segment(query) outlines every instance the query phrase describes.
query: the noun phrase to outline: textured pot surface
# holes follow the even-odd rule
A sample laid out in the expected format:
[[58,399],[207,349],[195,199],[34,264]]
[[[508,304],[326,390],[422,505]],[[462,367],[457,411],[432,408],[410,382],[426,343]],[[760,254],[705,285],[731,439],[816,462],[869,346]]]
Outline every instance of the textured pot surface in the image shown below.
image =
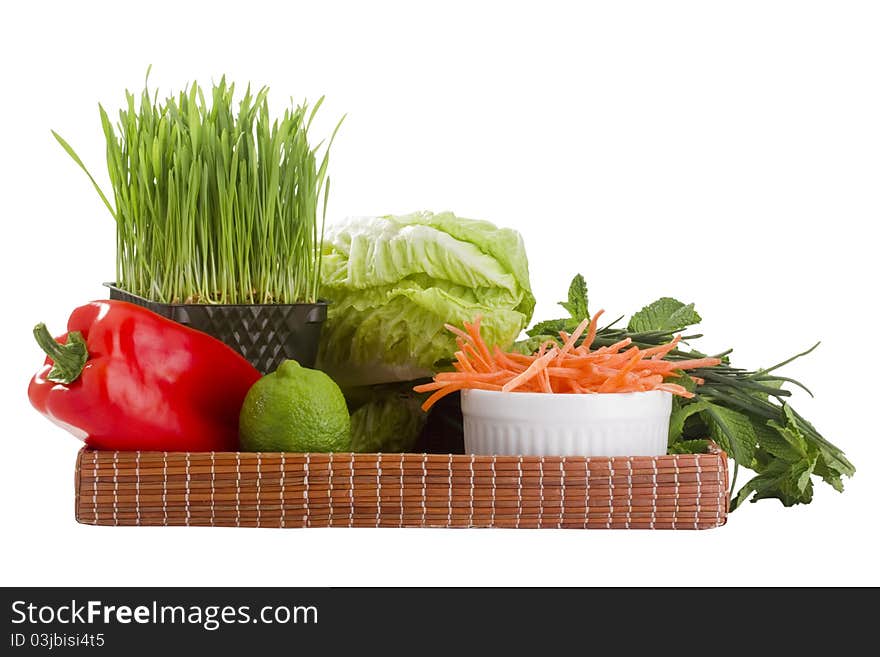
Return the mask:
[[262,373],[272,372],[286,359],[296,360],[305,367],[314,367],[322,323],[327,317],[327,302],[287,304],[167,304],[152,301],[121,289],[111,284],[105,284],[110,290],[110,298],[135,303],[173,320],[216,337],[238,351]]

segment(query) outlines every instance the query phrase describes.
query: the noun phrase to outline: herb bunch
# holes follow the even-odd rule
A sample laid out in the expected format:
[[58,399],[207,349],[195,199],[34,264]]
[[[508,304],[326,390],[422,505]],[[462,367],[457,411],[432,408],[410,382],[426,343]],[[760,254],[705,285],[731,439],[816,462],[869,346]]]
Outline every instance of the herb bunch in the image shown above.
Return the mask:
[[[769,368],[748,370],[732,366],[729,360],[730,350],[716,355],[724,360],[719,366],[691,370],[676,381],[695,393],[693,398],[674,397],[669,434],[669,453],[706,452],[710,439],[723,448],[735,462],[731,486],[731,511],[748,499],[777,498],[786,506],[811,502],[813,494],[813,475],[817,476],[838,491],[843,491],[842,476],[853,476],[855,468],[840,449],[828,441],[787,402],[792,393],[784,387],[787,383],[811,392],[797,380],[775,374],[781,367],[811,352],[816,346]],[[593,345],[600,348],[630,337],[633,347],[646,348],[667,343],[679,332],[700,322],[701,318],[692,304],[686,304],[669,297],[663,297],[633,315],[625,328],[615,327],[622,318],[598,330]],[[559,303],[570,313],[569,317],[540,322],[528,331],[529,339],[518,344],[527,353],[545,340],[558,338],[558,331],[570,332],[589,315],[586,283],[580,274],[571,282],[567,301]],[[697,350],[676,349],[667,355],[666,359],[681,360],[706,357]],[[735,489],[740,465],[757,473],[737,493]],[[702,334],[683,335],[682,342],[697,340]],[[704,380],[697,386],[692,377]]]
[[129,91],[115,127],[104,108],[98,106],[106,142],[107,164],[112,190],[112,204],[70,145],[53,130],[55,138],[87,175],[116,222],[117,247],[116,284],[129,292],[163,303],[286,303],[315,301],[318,291],[324,223],[330,183],[327,171],[330,146],[343,119],[337,125],[325,147],[309,145],[308,132],[323,97],[310,108],[308,103],[290,106],[279,120],[270,118],[266,86],[253,94],[249,86],[236,107],[234,102],[235,86],[223,78],[210,90],[210,104],[197,82],[161,103],[145,84],[138,103]]

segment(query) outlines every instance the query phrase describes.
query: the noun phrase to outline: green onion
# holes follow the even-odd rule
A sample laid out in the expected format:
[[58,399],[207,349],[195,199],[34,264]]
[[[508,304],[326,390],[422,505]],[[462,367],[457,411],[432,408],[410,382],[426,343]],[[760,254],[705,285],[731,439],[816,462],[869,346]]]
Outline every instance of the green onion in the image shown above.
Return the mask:
[[[810,348],[768,368],[752,371],[730,366],[725,357],[730,351],[715,355],[725,360],[718,366],[688,370],[689,375],[704,379],[697,397],[716,401],[754,417],[774,421],[784,426],[787,421],[782,405],[792,393],[780,387],[780,383],[791,383],[812,394],[802,383],[788,377],[778,376],[770,373],[793,361],[810,353],[817,347],[818,343]],[[622,329],[612,328],[616,321],[598,330],[593,346],[609,346],[629,336],[632,345],[643,349],[667,343],[674,338],[676,331],[654,331],[637,333]],[[847,459],[842,450],[823,437],[811,424],[794,411],[797,427],[808,441],[830,452],[831,456],[839,462],[844,472],[851,476],[855,471],[854,465]],[[695,350],[673,349],[665,358],[674,361],[704,357],[708,355]],[[682,337],[682,342],[702,337],[700,334]]]
[[99,110],[107,147],[107,164],[112,190],[112,205],[71,147],[53,131],[56,139],[88,176],[117,223],[116,284],[124,290],[163,303],[278,303],[315,302],[318,290],[321,248],[329,189],[328,164],[330,147],[342,122],[341,118],[328,141],[310,147],[307,133],[324,97],[311,107],[306,103],[290,106],[280,119],[270,117],[266,86],[254,94],[249,86],[237,106],[233,103],[235,84],[227,84],[225,77],[212,87],[209,100],[197,82],[161,103],[145,86],[138,103],[129,91],[115,127],[102,106]]

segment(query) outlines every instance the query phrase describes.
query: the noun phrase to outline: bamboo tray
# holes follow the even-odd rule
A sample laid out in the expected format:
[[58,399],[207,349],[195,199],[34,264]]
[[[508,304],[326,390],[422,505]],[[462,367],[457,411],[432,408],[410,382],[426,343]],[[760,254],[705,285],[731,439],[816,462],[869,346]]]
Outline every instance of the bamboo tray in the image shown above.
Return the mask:
[[76,520],[83,524],[131,526],[348,527],[439,527],[708,529],[725,524],[728,507],[727,454],[716,448],[709,454],[650,457],[553,457],[481,456],[457,454],[398,454],[113,452],[81,449],[76,466]]

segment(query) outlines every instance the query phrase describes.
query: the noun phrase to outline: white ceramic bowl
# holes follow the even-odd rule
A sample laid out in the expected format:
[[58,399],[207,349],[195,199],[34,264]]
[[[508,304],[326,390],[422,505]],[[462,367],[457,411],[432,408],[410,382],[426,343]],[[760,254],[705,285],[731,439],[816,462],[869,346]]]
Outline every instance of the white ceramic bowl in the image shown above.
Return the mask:
[[596,394],[557,394],[463,390],[461,397],[464,426],[465,452],[484,455],[589,456],[657,456],[666,454],[672,395],[666,391]]

